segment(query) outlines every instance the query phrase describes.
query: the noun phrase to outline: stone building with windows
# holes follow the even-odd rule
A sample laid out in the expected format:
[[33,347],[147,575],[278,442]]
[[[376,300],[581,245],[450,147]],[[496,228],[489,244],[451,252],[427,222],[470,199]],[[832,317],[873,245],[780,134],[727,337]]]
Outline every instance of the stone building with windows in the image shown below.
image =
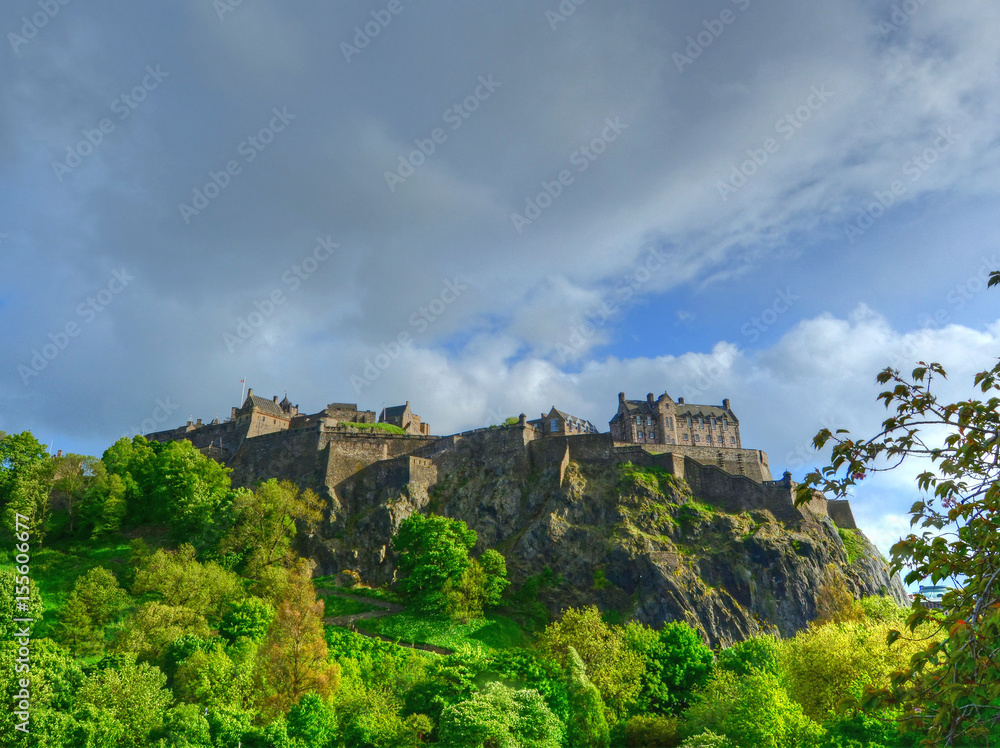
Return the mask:
[[681,398],[675,402],[666,392],[656,399],[651,392],[644,400],[627,400],[624,393],[619,393],[618,411],[610,422],[610,429],[613,440],[618,443],[648,445],[666,445],[736,449],[742,449],[738,419],[732,411],[729,399],[724,399],[721,406],[688,404]]
[[556,435],[561,436],[584,434],[597,434],[598,430],[592,423],[584,419],[570,415],[557,409],[553,406],[548,414],[542,413],[540,419],[528,421],[528,425],[532,426],[544,436]]
[[429,423],[422,422],[422,418],[411,411],[409,400],[404,405],[384,408],[379,417],[379,422],[397,426],[404,429],[407,433],[417,435],[430,435]]

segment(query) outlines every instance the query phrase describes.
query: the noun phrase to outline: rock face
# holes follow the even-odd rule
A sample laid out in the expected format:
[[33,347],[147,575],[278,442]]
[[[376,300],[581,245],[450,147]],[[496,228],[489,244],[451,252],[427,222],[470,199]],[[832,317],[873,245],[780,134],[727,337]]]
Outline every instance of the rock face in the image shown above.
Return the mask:
[[469,442],[433,456],[435,483],[386,479],[386,470],[364,469],[333,487],[325,486],[330,498],[330,516],[317,535],[303,539],[303,550],[315,558],[324,575],[352,569],[372,586],[392,582],[395,572],[391,540],[401,521],[414,512],[432,512],[463,520],[479,534],[478,551],[494,547],[506,556],[509,576],[515,586],[549,571],[557,583],[544,587],[539,597],[554,614],[564,607],[593,604],[654,626],[680,619],[701,630],[711,645],[725,645],[768,630],[790,637],[815,616],[819,592],[831,563],[841,569],[855,595],[887,595],[906,605],[905,589],[861,531],[839,529],[820,507],[755,506],[737,512],[726,496],[698,494],[708,484],[689,471],[690,483],[655,465],[639,466],[597,451],[575,461],[570,450],[537,450]]

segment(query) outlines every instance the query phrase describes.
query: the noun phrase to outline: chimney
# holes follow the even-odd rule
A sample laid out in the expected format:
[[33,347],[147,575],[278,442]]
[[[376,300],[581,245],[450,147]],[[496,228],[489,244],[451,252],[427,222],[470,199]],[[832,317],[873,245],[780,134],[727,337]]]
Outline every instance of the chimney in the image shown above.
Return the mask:
[[648,393],[647,396],[647,401],[648,405],[652,407],[654,403],[654,397],[653,393]]
[[62,457],[63,453],[63,452],[61,449],[57,451],[57,457]]
[[247,397],[249,398],[253,396],[253,390],[252,388],[248,388],[247,393]]
[[625,394],[624,392],[620,392],[618,396],[620,402],[624,402],[625,400]]
[[731,399],[727,398],[723,400],[723,408],[727,410],[731,410],[730,400]]
[[276,404],[278,403],[278,399],[277,395],[274,395],[273,398],[272,397],[274,403]]
[[198,418],[195,424],[197,428],[198,427],[202,427],[203,426],[202,419]]
[[677,404],[681,405],[685,404],[685,400],[683,397],[679,397],[677,401]]

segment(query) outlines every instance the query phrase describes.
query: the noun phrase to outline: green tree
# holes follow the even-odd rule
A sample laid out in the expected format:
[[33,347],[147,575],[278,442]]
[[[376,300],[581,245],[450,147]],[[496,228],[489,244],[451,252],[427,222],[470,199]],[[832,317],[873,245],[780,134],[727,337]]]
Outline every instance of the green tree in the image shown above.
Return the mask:
[[715,672],[704,690],[700,692],[684,715],[688,734],[695,735],[708,729],[725,736],[736,745],[745,745],[757,748],[810,748],[822,735],[823,729],[803,713],[801,707],[791,699],[777,676],[769,671],[755,668],[746,675],[738,676],[730,670],[720,668]]
[[[52,746],[76,746],[72,738],[78,726],[69,714],[73,711],[77,692],[84,678],[80,665],[68,650],[46,637],[31,640],[29,662],[19,653],[20,643],[12,640],[0,641],[0,693],[4,706],[0,711],[0,735],[11,739],[11,745]],[[17,695],[21,688],[20,679],[30,675],[30,739],[20,744],[13,741],[16,724],[22,722],[15,713],[14,705],[18,703]],[[30,673],[23,668],[30,667]]]
[[506,578],[506,563],[504,557],[495,550],[486,550],[480,559],[472,559],[461,575],[456,583],[446,582],[443,592],[446,602],[445,610],[451,617],[465,621],[482,617],[486,608],[498,604],[504,591],[509,584]]
[[470,564],[469,552],[476,542],[477,536],[463,521],[435,515],[414,514],[403,521],[392,542],[397,555],[397,564],[400,574],[399,588],[409,599],[412,607],[426,613],[444,613],[448,606],[448,589],[459,583],[463,573]]
[[327,748],[335,737],[337,729],[336,716],[317,693],[309,693],[304,695],[296,705],[291,708],[287,720],[287,731],[290,738],[297,741],[304,748]]
[[253,689],[253,676],[251,668],[242,668],[232,661],[226,652],[219,646],[198,648],[178,664],[173,682],[173,690],[179,700],[203,706],[213,710],[250,707]]
[[[830,464],[806,477],[798,499],[804,502],[815,487],[840,497],[873,474],[905,464],[923,464],[915,483],[922,494],[910,509],[912,532],[891,548],[891,571],[909,570],[904,580],[909,584],[929,578],[934,584],[949,578],[954,588],[945,594],[939,609],[927,609],[916,599],[905,628],[912,639],[926,622],[943,635],[925,641],[925,647],[887,688],[873,689],[863,700],[863,705],[900,705],[906,710],[902,721],[926,732],[928,741],[949,746],[985,738],[992,731],[1000,731],[1000,653],[994,644],[1000,637],[1000,383],[1000,364],[974,376],[974,387],[989,398],[943,402],[936,393],[936,378],[947,378],[940,363],[920,363],[907,378],[891,367],[881,372],[876,381],[889,387],[879,395],[889,414],[878,433],[868,438],[855,438],[845,431],[821,430],[813,441],[818,450],[832,444]],[[1000,273],[994,272],[988,284],[1000,284]]]
[[257,597],[250,597],[243,600],[233,603],[225,614],[220,625],[220,634],[229,641],[232,642],[241,637],[245,637],[253,641],[258,642],[262,640],[266,634],[275,614],[274,608],[265,601]]
[[767,673],[776,676],[781,675],[780,651],[778,641],[772,636],[758,636],[734,644],[727,648],[720,651],[717,660],[717,666],[721,669],[730,671],[738,675],[747,675],[755,671]]
[[216,541],[228,528],[230,521],[229,497],[231,488],[230,469],[203,455],[187,440],[166,443],[159,451],[155,464],[156,481],[150,497],[154,503],[162,508],[161,518],[168,526],[175,541],[187,541],[199,546],[208,545]]
[[53,514],[65,515],[66,533],[72,536],[79,528],[81,510],[86,506],[87,497],[92,485],[106,480],[106,471],[102,462],[97,458],[74,454],[52,457],[52,483],[50,497]]
[[863,687],[886,688],[890,685],[892,673],[907,668],[912,656],[924,649],[922,642],[898,640],[890,646],[885,642],[893,624],[870,621],[855,620],[811,627],[780,643],[780,657],[790,693],[803,707],[806,715],[820,721],[842,700],[862,691]]
[[183,544],[175,552],[159,549],[143,559],[135,577],[133,594],[159,593],[166,604],[173,606],[182,606],[212,621],[218,621],[231,604],[244,595],[239,576],[212,561],[202,563],[197,561],[194,547],[189,544]]
[[100,654],[103,648],[103,637],[100,637],[86,606],[79,597],[71,595],[58,614],[60,623],[58,633],[59,640],[79,657],[87,657]]
[[160,523],[167,525],[174,541],[186,541],[200,548],[214,543],[228,530],[231,522],[230,501],[231,488],[230,469],[201,454],[189,441],[183,440],[165,443],[149,442],[139,435],[130,440],[122,438],[103,453],[102,461],[109,475],[118,475],[122,482],[126,507],[126,521],[131,524]]
[[100,539],[119,533],[128,510],[127,495],[127,481],[120,475],[107,473],[106,469],[99,469],[94,479],[88,486],[79,510],[81,526],[89,531],[91,539]]
[[151,601],[139,605],[131,614],[125,618],[114,642],[113,650],[120,653],[132,653],[141,661],[162,663],[173,641],[186,634],[190,634],[206,640],[211,634],[211,630],[204,616],[184,606],[173,606]]
[[485,574],[482,587],[483,591],[483,599],[485,607],[492,607],[499,604],[505,591],[509,586],[506,563],[504,556],[494,549],[488,549],[483,552],[478,561]]
[[483,691],[475,693],[470,699],[448,707],[443,711],[439,727],[439,742],[447,748],[554,748],[560,748],[563,742],[563,726],[550,710],[537,692],[529,689],[515,690],[494,681],[486,685]]
[[567,741],[575,748],[608,748],[610,741],[609,727],[605,715],[604,704],[597,689],[588,678],[583,662],[574,648],[571,645],[568,649],[569,666],[568,671],[569,719],[567,723]]
[[43,543],[49,529],[48,523],[51,512],[51,495],[54,467],[53,462],[47,458],[27,463],[13,472],[6,484],[6,506],[4,512],[4,522],[11,532],[16,534],[19,527],[23,530],[26,526],[30,531],[31,544],[36,548]]
[[236,491],[233,496],[234,525],[222,543],[223,552],[246,553],[245,564],[250,574],[255,576],[261,568],[284,562],[292,552],[291,547],[299,524],[311,533],[322,518],[323,501],[312,490],[301,491],[294,482],[271,479],[261,484],[251,491],[244,489]]
[[568,608],[560,621],[549,625],[538,637],[536,646],[542,655],[557,660],[565,669],[570,664],[569,651],[571,647],[578,652],[593,683],[598,689],[607,708],[609,721],[616,722],[624,718],[639,696],[645,669],[643,658],[628,646],[621,628],[607,625],[595,605],[581,609]]
[[102,627],[115,620],[124,612],[131,602],[129,595],[120,586],[114,574],[104,567],[98,566],[89,570],[75,581],[71,596],[77,597],[84,605],[95,626]]
[[705,684],[713,668],[714,656],[699,634],[684,622],[669,622],[659,631],[633,621],[625,626],[624,634],[627,645],[644,659],[645,667],[641,690],[636,707],[640,714],[679,714],[687,705],[694,689]]
[[212,748],[210,725],[203,713],[201,708],[194,704],[179,704],[164,714],[162,733],[165,743],[164,748]]
[[0,434],[0,508],[4,507],[9,499],[12,483],[22,471],[44,460],[48,457],[46,449],[28,430],[19,434],[12,435]]
[[680,743],[678,720],[674,717],[670,717],[640,714],[629,719],[625,728],[625,742],[628,748],[673,748]]
[[119,668],[99,670],[88,677],[81,686],[77,695],[77,710],[82,714],[77,718],[82,722],[90,721],[95,712],[88,711],[88,708],[104,714],[106,719],[117,723],[124,727],[124,733],[119,733],[114,727],[115,741],[107,744],[129,748],[145,746],[151,732],[159,730],[163,721],[163,715],[172,700],[172,695],[166,687],[166,677],[157,667],[146,664],[123,663]]

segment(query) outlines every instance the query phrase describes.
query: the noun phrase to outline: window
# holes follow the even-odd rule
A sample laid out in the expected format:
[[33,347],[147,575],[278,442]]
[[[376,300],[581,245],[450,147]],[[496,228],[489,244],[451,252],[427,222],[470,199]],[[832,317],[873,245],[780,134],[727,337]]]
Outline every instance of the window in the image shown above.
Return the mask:
[[699,428],[704,428],[704,418],[703,416],[699,416],[698,422]]
[[651,416],[647,416],[647,422],[646,424],[647,426],[652,425],[652,420]]
[[730,437],[730,440],[731,444],[735,444],[736,440],[735,441],[735,437]]
[[716,427],[716,421],[714,417],[712,417],[711,420],[711,429],[713,429],[713,431]]
[[554,433],[559,430],[559,423],[557,419],[550,419],[550,432]]
[[723,431],[728,430],[728,420],[723,418],[722,423],[722,427]]
[[655,431],[651,430],[648,433],[648,439],[652,440],[655,439]]
[[637,439],[640,440],[644,439],[643,438],[643,432],[641,431],[639,431],[637,435]]
[[700,436],[696,434],[694,438],[696,442],[700,442]]
[[688,428],[692,428],[693,427],[693,423],[692,416],[688,415],[690,416],[687,416],[687,424]]

